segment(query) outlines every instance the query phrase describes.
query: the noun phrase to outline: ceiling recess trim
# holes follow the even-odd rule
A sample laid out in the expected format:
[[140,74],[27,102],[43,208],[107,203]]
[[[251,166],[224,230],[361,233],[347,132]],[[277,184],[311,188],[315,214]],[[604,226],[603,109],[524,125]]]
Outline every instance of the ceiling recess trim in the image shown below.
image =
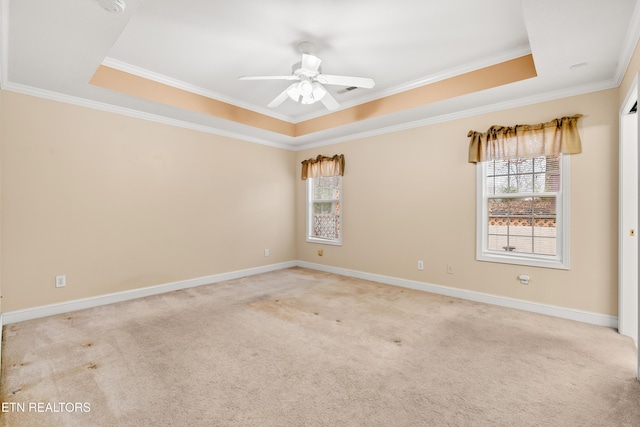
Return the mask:
[[476,92],[535,77],[537,76],[532,54],[523,56],[428,84],[316,118],[297,123],[282,120],[166,84],[103,65],[99,66],[89,83],[93,85],[191,111],[216,117],[292,137],[301,136],[376,117]]
[[[369,94],[365,92],[357,98],[346,101],[340,101],[341,109],[345,109],[351,107],[381,98],[390,96],[443,80],[497,64],[513,59],[532,54],[530,46],[528,44],[511,50],[479,60],[467,63],[461,66],[455,67],[408,82]],[[324,110],[319,112],[314,112],[304,115],[293,121],[296,123],[306,121],[327,114]]]
[[232,121],[289,136],[295,136],[295,125],[286,121],[278,119],[198,94],[112,68],[100,65],[89,82],[90,84],[156,102]]
[[537,76],[533,58],[531,54],[521,57],[428,84],[419,87],[362,104],[314,119],[296,124],[296,136],[300,136],[355,122],[361,120],[369,119],[436,102],[532,78]]
[[262,108],[257,108],[251,104],[239,102],[236,100],[214,91],[157,73],[110,57],[106,57],[102,62],[102,65],[160,83],[227,103],[242,108],[289,122],[294,122],[286,115],[280,114],[272,109],[266,107]]

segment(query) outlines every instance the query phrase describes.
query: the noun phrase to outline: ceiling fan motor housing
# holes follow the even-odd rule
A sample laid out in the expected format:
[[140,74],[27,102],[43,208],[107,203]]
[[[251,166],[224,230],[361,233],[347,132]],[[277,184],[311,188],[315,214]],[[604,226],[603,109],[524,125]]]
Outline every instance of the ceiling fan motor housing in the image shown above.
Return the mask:
[[319,66],[316,72],[305,71],[302,66],[302,62],[296,62],[292,67],[292,74],[298,76],[304,76],[313,77],[317,75],[322,73],[322,68]]
[[124,0],[96,0],[99,6],[100,6],[105,10],[112,13],[119,14],[123,13],[126,7],[126,4]]

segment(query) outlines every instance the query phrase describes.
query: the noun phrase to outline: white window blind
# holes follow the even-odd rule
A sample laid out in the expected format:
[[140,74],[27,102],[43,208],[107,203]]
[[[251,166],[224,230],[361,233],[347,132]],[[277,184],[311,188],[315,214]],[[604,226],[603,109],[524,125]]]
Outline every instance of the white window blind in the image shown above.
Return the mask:
[[342,192],[341,183],[342,185],[341,176],[320,177],[312,178],[307,179],[307,192],[308,196],[307,213],[307,241],[320,243],[341,244],[341,227],[342,225],[341,216]]
[[563,161],[562,154],[554,155],[500,160],[494,159],[479,164],[479,205],[478,226],[478,259],[482,260],[561,268],[568,268],[568,238],[566,238],[567,224],[568,199],[565,170],[568,166],[568,160]]

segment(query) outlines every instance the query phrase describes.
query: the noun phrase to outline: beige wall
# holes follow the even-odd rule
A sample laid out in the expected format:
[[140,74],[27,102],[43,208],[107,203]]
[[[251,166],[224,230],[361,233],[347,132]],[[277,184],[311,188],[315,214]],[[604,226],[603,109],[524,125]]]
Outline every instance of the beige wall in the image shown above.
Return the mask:
[[[297,253],[300,260],[542,303],[612,315],[617,315],[617,191],[618,89],[614,89],[590,94],[472,117],[297,153],[297,176],[300,171],[299,161],[318,155],[345,154],[346,164],[343,185],[343,247],[305,243],[304,203],[297,203]],[[467,162],[469,129],[484,130],[494,124],[536,123],[575,113],[583,113],[579,128],[583,143],[583,153],[571,157],[571,267],[568,271],[475,261],[476,167]],[[529,285],[523,285],[515,278],[522,273],[528,273],[532,279]],[[305,186],[299,179],[297,186],[297,200],[304,200]],[[425,262],[424,272],[416,270],[417,259]],[[454,264],[454,274],[447,274],[447,264]],[[317,248],[324,248],[324,257],[317,256]]]
[[[0,272],[4,312],[298,259],[322,264],[611,315],[617,315],[617,181],[618,108],[631,75],[638,71],[640,60],[637,52],[621,88],[447,122],[296,153],[142,120],[8,92],[0,92],[1,265]],[[467,163],[468,129],[484,130],[493,124],[533,123],[576,113],[585,114],[579,123],[584,152],[571,158],[571,270],[565,271],[475,261],[475,166]],[[321,154],[330,155],[343,152],[347,161],[344,183],[344,241],[341,247],[305,243],[305,186],[299,178],[301,160]],[[67,288],[55,289],[54,276],[67,274]],[[528,286],[521,285],[515,278],[525,272],[533,278]],[[418,258],[425,262],[424,272],[415,269]],[[447,274],[447,264],[454,265],[454,274]],[[266,247],[272,252],[268,259],[262,255]],[[323,258],[316,255],[318,248],[324,248]]]
[[[288,151],[9,92],[2,92],[0,107],[2,234],[2,256],[1,275],[4,311],[9,311],[282,262],[295,259],[294,228],[295,154]],[[55,289],[54,276],[67,275],[67,288]],[[263,257],[264,248],[270,249],[271,257]]]

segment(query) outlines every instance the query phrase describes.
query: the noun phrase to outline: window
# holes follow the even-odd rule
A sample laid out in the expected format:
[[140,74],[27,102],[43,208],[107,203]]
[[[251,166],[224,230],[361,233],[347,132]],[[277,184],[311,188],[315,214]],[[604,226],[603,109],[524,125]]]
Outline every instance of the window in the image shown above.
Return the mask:
[[342,241],[342,231],[341,210],[342,206],[341,175],[336,176],[307,178],[307,241],[310,242],[341,245]]
[[569,160],[567,155],[555,155],[503,160],[496,159],[478,163],[478,195],[477,260],[489,261],[564,269],[569,269],[568,208],[568,176]]

